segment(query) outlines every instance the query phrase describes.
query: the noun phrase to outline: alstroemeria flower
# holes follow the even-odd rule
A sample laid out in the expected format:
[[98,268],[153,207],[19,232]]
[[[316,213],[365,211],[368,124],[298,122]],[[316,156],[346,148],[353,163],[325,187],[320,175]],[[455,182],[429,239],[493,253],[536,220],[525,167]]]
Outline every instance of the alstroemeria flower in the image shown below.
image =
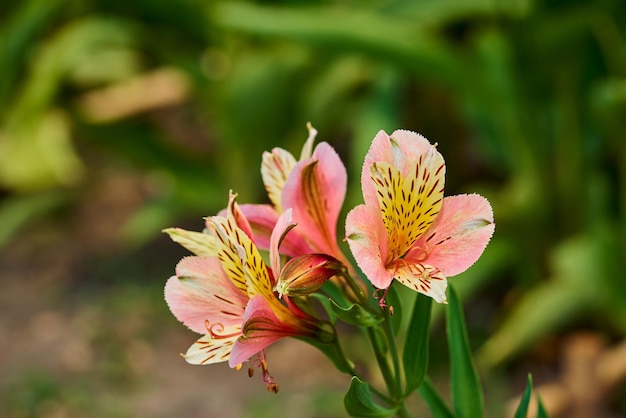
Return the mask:
[[362,190],[365,204],[359,205],[349,213],[346,222],[346,234],[350,248],[360,268],[374,286],[380,289],[387,289],[394,279],[412,289],[431,297],[437,302],[446,303],[447,277],[456,275],[466,270],[480,257],[495,229],[491,206],[485,198],[476,194],[444,197],[445,164],[442,156],[428,140],[414,132],[397,130],[390,136],[381,130],[376,136],[366,156],[362,172]]
[[271,204],[246,204],[239,206],[249,221],[254,232],[255,242],[261,248],[269,249],[269,238],[280,215],[287,209],[292,208],[294,221],[299,227],[287,236],[281,246],[281,253],[292,257],[304,254],[315,253],[329,254],[347,264],[347,260],[338,247],[336,229],[339,215],[345,196],[347,184],[347,175],[346,170],[338,155],[328,143],[320,142],[312,152],[312,147],[317,131],[308,123],[309,135],[298,161],[290,152],[278,147],[263,154],[261,173]]
[[[194,331],[205,335],[193,344],[184,356],[190,364],[208,364],[227,361],[231,367],[236,367],[275,341],[287,336],[316,337],[323,333],[315,319],[309,316],[287,301],[287,305],[283,304],[274,293],[272,287],[272,271],[266,265],[253,241],[238,224],[245,225],[245,220],[238,217],[232,193],[227,217],[217,216],[208,219],[216,251],[214,256],[195,256],[184,258],[177,267],[176,274],[168,280],[165,290],[166,300],[171,310],[178,319]],[[289,211],[279,218],[271,238],[270,258],[278,276],[280,272],[278,249],[281,240],[294,225]],[[275,391],[277,387],[267,372],[264,359],[261,363],[264,378],[270,390]]]
[[[258,249],[249,237],[228,219],[218,216],[212,218],[219,240],[224,242],[225,251],[219,255],[226,271],[239,277],[239,280],[244,280],[250,300],[244,312],[242,336],[238,339],[231,353],[229,364],[233,367],[248,359],[272,343],[282,338],[290,336],[315,337],[320,331],[317,320],[309,316],[293,305],[284,305],[273,292],[271,276],[280,274],[278,249],[281,239],[294,224],[290,220],[291,212],[289,211],[280,217],[272,234],[270,253],[272,270],[265,264]],[[268,309],[273,313],[268,316]]]

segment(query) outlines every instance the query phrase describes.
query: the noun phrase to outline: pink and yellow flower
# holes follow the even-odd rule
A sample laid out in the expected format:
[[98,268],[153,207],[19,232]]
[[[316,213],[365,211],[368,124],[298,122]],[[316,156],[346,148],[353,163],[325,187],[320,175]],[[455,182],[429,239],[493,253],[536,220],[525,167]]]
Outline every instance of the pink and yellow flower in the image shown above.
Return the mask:
[[366,156],[361,179],[364,204],[358,206],[349,213],[346,222],[346,236],[351,250],[360,268],[374,286],[380,289],[387,289],[394,279],[412,289],[431,297],[437,302],[446,303],[447,277],[456,275],[466,270],[480,257],[494,231],[495,226],[491,206],[485,198],[476,194],[444,197],[445,161],[434,145],[417,133],[397,129],[390,137],[382,130],[376,136]]
[[[227,217],[215,216],[208,219],[212,233],[210,242],[216,254],[183,258],[177,267],[176,274],[168,280],[165,290],[166,301],[175,316],[192,330],[204,335],[193,344],[183,357],[191,364],[208,364],[227,361],[231,367],[236,367],[256,354],[260,355],[263,376],[270,390],[277,390],[277,386],[267,372],[263,350],[272,343],[287,336],[316,337],[321,331],[316,320],[300,310],[287,300],[285,306],[273,292],[273,277],[280,274],[278,247],[285,235],[294,225],[291,219],[291,210],[287,211],[279,218],[270,238],[271,263],[275,270],[268,268],[253,241],[238,224],[245,225],[245,221],[237,211],[232,194]],[[180,236],[189,237],[180,230],[168,230],[178,233],[175,237],[180,240]],[[191,235],[195,242],[199,236]]]
[[271,204],[249,204],[239,205],[242,211],[250,222],[257,244],[261,248],[269,248],[269,238],[280,215],[290,208],[293,212],[293,220],[299,227],[287,236],[281,246],[281,253],[292,257],[305,254],[320,253],[331,255],[347,265],[347,259],[339,249],[336,230],[339,215],[345,196],[347,184],[347,175],[346,170],[338,155],[328,143],[321,142],[313,150],[313,143],[318,132],[308,123],[309,135],[298,160],[289,152],[281,148],[277,148],[263,154],[261,173]]

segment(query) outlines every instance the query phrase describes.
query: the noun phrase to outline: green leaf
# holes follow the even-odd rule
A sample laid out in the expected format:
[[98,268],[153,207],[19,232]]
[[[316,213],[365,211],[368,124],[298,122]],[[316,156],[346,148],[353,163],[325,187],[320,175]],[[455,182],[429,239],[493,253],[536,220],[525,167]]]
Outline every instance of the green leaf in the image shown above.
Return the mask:
[[459,418],[474,418],[483,416],[483,396],[481,386],[472,357],[471,349],[469,344],[462,307],[454,288],[449,285],[448,296],[449,305],[447,310],[446,321],[450,358],[451,378],[451,389],[452,399],[455,415]]
[[418,392],[428,406],[434,418],[454,418],[454,416],[445,402],[432,383],[430,379],[426,376],[423,382],[418,388]]
[[343,321],[349,324],[359,326],[371,327],[379,323],[384,319],[382,315],[373,312],[358,304],[354,304],[347,308],[344,308],[338,305],[335,301],[331,299],[331,306],[335,314]]
[[354,375],[351,380],[350,387],[344,398],[344,405],[346,410],[350,416],[361,417],[387,417],[391,416],[395,413],[396,409],[394,409],[383,407],[374,402],[369,385]]
[[532,378],[529,373],[528,378],[527,385],[524,392],[514,416],[514,418],[526,418],[527,416],[528,409],[532,391]]
[[[416,24],[415,19],[400,19],[396,16],[388,16],[368,10],[336,7],[286,7],[268,6],[237,1],[216,2],[211,14],[216,25],[221,28],[268,37],[281,37],[307,44],[332,50],[344,50],[362,53],[375,58],[389,60],[398,65],[406,66],[418,74],[438,80],[445,80],[453,84],[463,78],[458,59],[450,45],[437,37],[435,33],[426,29],[425,25]],[[464,71],[472,70],[465,66]],[[278,26],[275,22],[282,22]]]
[[427,371],[429,354],[428,350],[429,340],[429,332],[431,313],[432,299],[422,294],[418,294],[413,308],[412,317],[408,329],[403,354],[403,360],[406,383],[406,396],[421,385]]
[[549,418],[549,416],[539,396],[535,393],[535,395],[537,402],[537,418]]

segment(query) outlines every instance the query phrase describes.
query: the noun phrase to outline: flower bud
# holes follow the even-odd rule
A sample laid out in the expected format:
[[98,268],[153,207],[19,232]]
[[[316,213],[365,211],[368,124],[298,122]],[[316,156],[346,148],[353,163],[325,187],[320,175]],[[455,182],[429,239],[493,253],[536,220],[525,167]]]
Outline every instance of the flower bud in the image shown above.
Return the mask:
[[281,272],[281,274],[275,289],[280,295],[297,296],[301,296],[310,294],[321,288],[324,283],[343,269],[342,263],[333,257],[325,254],[306,254],[292,259],[287,262]]

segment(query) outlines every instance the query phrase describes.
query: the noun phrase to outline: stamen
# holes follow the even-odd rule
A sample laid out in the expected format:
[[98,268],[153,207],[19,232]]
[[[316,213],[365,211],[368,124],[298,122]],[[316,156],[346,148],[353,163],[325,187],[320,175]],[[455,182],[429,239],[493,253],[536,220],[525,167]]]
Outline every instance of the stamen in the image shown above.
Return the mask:
[[270,374],[267,367],[267,363],[265,359],[261,360],[261,366],[263,374],[263,381],[266,383],[268,391],[272,393],[278,393],[279,387],[278,383],[276,383],[274,379]]
[[225,328],[222,323],[218,322],[211,324],[209,320],[205,320],[205,327],[213,339],[226,339],[231,338],[235,336],[240,335],[240,332],[236,332],[231,334],[222,334]]
[[[385,289],[376,289],[373,294],[374,299],[379,299],[379,300],[378,304],[381,309],[389,308],[389,311],[392,316],[394,312],[394,310],[393,306],[385,304],[385,299],[389,290],[389,286]],[[384,291],[381,297],[378,295],[380,291]]]
[[[262,352],[257,353],[257,357],[255,361],[255,367],[259,367],[262,372],[262,380],[266,384],[268,392],[274,393],[278,393],[279,389],[279,385],[272,376],[269,372],[266,359],[264,350],[260,351]],[[252,366],[248,371],[249,376],[252,377],[254,373]]]

